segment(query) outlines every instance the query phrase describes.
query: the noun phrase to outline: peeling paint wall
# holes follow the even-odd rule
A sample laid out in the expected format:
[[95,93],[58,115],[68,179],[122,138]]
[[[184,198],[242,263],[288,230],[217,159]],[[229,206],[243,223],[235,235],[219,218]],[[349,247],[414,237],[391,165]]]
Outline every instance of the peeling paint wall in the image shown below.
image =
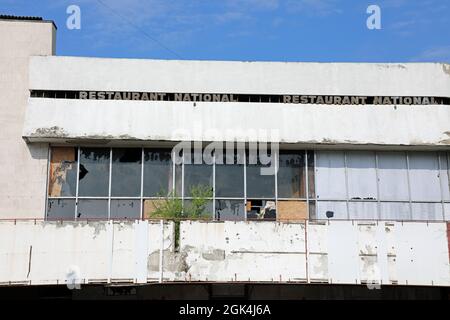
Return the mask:
[[142,283],[163,281],[238,282],[298,282],[305,283],[407,285],[432,286],[450,286],[450,278],[447,223],[322,221],[313,223],[249,222],[212,222],[182,221],[180,227],[179,249],[175,248],[174,223],[164,223],[162,229],[160,222],[145,221],[123,222],[12,222],[0,222],[0,285],[29,284],[65,284],[75,269],[79,283]]
[[[273,104],[267,103],[217,103],[197,102],[195,106],[192,102],[88,100],[30,98],[23,134],[32,141],[46,141],[57,138],[64,142],[69,138],[78,139],[103,139],[128,141],[133,140],[165,140],[169,141],[192,140],[215,141],[222,136],[220,140],[255,141],[273,141],[277,139],[282,143],[365,145],[448,146],[448,132],[450,128],[450,106],[346,106]],[[261,127],[268,131],[268,136],[256,137]],[[269,130],[276,130],[279,134],[278,138]]]

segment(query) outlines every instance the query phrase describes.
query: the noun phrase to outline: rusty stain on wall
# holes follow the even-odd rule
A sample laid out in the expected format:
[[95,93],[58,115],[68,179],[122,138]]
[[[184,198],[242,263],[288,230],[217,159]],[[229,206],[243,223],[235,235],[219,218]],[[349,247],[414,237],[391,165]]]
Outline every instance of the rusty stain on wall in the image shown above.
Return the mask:
[[450,64],[444,64],[442,65],[443,69],[444,73],[445,73],[450,76]]

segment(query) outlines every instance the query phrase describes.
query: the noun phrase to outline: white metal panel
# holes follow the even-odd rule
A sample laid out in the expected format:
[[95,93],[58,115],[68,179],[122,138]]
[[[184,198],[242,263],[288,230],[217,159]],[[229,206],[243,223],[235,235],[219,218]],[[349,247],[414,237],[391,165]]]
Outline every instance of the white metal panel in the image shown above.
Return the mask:
[[374,220],[378,219],[377,207],[377,203],[375,202],[361,202],[351,201],[348,203],[349,211],[349,218],[352,219],[359,220],[357,219],[365,220],[369,219]]
[[446,224],[444,223],[419,223],[410,222],[396,225],[395,234],[398,246],[397,253],[397,266],[398,280],[399,284],[420,285],[450,285],[450,278],[449,259]]
[[320,281],[328,281],[328,254],[327,233],[328,223],[324,222],[316,223],[308,222],[307,227],[308,266],[308,277],[311,282]]
[[444,204],[445,214],[445,219],[446,221],[450,221],[450,203],[446,203]]
[[409,201],[408,178],[406,153],[402,152],[379,152],[377,156],[378,158],[378,171],[379,185],[380,199],[384,201],[395,200],[399,201],[400,200]]
[[253,222],[237,222],[225,221],[225,230],[226,248],[227,252],[280,252],[305,253],[305,223]]
[[230,276],[231,274],[230,280],[234,279],[236,281],[277,281],[281,282],[294,281],[306,281],[306,261],[304,253],[286,253],[282,254],[266,253],[232,253],[227,260],[227,271]]
[[335,151],[316,151],[316,176],[315,178],[317,199],[346,199],[347,195],[345,177],[345,168],[344,153]]
[[412,216],[413,220],[431,221],[435,220],[440,221],[444,220],[443,207],[442,203],[438,202],[440,203],[412,203]]
[[347,152],[347,165],[348,189],[349,199],[377,199],[377,184],[375,154],[374,152],[352,151],[354,152]]
[[380,219],[387,220],[410,220],[411,218],[411,212],[410,203],[408,202],[404,203],[400,202],[381,202],[380,205]]
[[[343,220],[348,219],[347,207],[347,203],[344,201],[317,201],[317,219],[328,219]],[[330,216],[327,216],[327,212],[328,214]]]
[[328,228],[328,265],[329,279],[330,283],[355,284],[360,283],[359,270],[359,264],[358,245],[356,227],[351,221],[330,221]]
[[438,160],[437,153],[421,152],[410,152],[409,155],[410,180],[411,194],[411,199],[414,201],[441,201],[441,195],[438,165]]
[[134,270],[135,278],[137,283],[147,283],[147,275],[148,273],[147,268],[148,252],[148,233],[149,225],[146,221],[138,220],[134,224],[135,247],[134,248]]

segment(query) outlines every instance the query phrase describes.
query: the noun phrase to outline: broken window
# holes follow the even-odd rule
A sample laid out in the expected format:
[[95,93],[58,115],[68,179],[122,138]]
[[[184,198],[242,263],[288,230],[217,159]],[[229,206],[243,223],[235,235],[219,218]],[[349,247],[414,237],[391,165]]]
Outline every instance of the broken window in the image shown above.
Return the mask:
[[78,196],[100,197],[109,195],[109,179],[110,157],[110,148],[80,148],[80,158],[79,181],[79,192]]
[[49,196],[53,197],[76,196],[77,163],[77,149],[73,147],[55,147],[51,149],[49,185]]
[[138,219],[141,217],[140,210],[140,199],[111,199],[111,204],[110,219]]
[[47,219],[51,220],[55,219],[56,220],[73,220],[75,216],[75,199],[49,199],[47,209]]
[[90,199],[79,199],[77,207],[77,218],[82,219],[108,219],[108,200]]
[[246,203],[247,219],[252,220],[276,220],[276,204],[275,200],[269,200],[249,199]]
[[111,196],[128,197],[139,197],[141,192],[141,169],[142,149],[138,148],[114,148],[112,152],[112,163],[111,186]]
[[245,220],[245,205],[244,200],[216,200],[216,205],[215,209],[216,213],[215,219],[221,221],[240,221]]
[[145,197],[163,197],[169,194],[172,189],[173,180],[172,177],[172,170],[171,149],[144,149],[144,172],[143,193]]
[[[234,198],[244,197],[244,164],[243,159],[244,155],[242,150],[242,153],[235,153],[233,149],[233,156],[229,155],[227,160],[227,156],[224,152],[222,160],[216,159],[215,176],[215,197],[223,197]],[[228,149],[227,152],[231,152]]]
[[278,198],[305,198],[306,194],[305,190],[306,186],[305,165],[305,151],[295,152],[280,151],[279,156],[279,164],[277,180],[278,189]]
[[[247,198],[267,198],[271,199],[275,198],[275,175],[272,173],[270,173],[268,168],[275,166],[273,163],[265,164],[262,163],[259,153],[258,152],[258,156],[249,153],[246,158],[247,165],[246,170],[246,176]],[[266,168],[267,172],[264,171],[263,168]]]

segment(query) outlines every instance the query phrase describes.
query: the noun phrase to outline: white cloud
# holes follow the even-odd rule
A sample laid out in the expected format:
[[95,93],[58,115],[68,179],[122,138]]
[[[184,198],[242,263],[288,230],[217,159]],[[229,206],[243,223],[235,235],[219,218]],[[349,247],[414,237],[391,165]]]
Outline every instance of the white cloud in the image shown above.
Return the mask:
[[411,60],[413,61],[417,61],[438,62],[450,62],[450,45],[446,46],[439,46],[427,49]]

